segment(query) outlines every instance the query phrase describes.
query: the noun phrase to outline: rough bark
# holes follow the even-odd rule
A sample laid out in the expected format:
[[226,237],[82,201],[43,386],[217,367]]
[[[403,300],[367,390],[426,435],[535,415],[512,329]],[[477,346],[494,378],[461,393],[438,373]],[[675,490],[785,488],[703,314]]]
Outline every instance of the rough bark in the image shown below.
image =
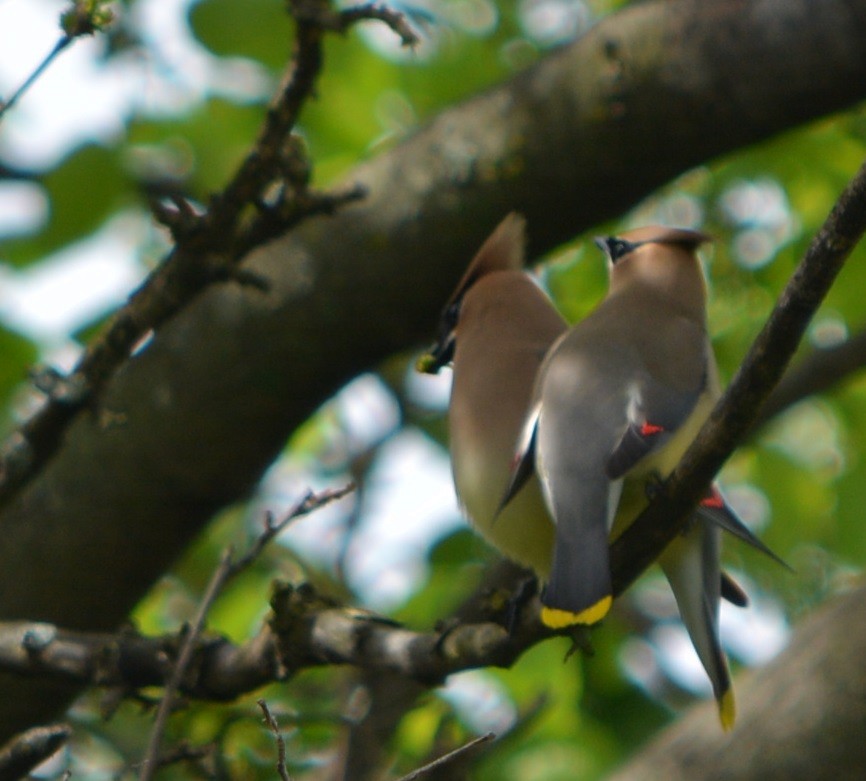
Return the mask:
[[[504,85],[445,112],[400,146],[357,169],[350,178],[368,187],[371,197],[331,218],[319,218],[250,258],[249,267],[273,283],[268,294],[227,285],[209,291],[172,322],[114,378],[97,412],[77,418],[55,460],[0,514],[0,616],[56,621],[66,626],[96,629],[114,627],[217,509],[245,495],[293,429],[346,380],[392,353],[426,338],[438,307],[483,236],[506,210],[518,208],[528,216],[534,252],[545,251],[599,221],[616,215],[671,177],[700,162],[866,98],[866,1],[827,0],[816,14],[809,0],[683,0],[639,4],[605,21],[583,38]],[[57,698],[0,678],[0,737],[56,711]]]
[[739,702],[739,715],[736,729],[728,736],[720,730],[714,707],[706,702],[653,741],[612,777],[608,781],[646,781],[650,779],[709,781],[783,778],[792,781],[862,779],[866,760],[863,726],[866,722],[866,665],[862,664],[866,647],[866,589],[861,587],[823,607],[798,627],[787,649],[765,668],[737,677],[735,684]]

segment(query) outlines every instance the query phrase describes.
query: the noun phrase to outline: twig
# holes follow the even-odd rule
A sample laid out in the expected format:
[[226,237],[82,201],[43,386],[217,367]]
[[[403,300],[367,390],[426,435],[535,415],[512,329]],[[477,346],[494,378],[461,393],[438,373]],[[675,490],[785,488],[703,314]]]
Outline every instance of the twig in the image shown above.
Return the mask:
[[318,493],[309,492],[288,511],[284,515],[282,519],[276,522],[271,514],[267,513],[265,517],[265,529],[255,540],[247,553],[236,562],[231,565],[230,578],[247,567],[258,557],[271,540],[284,530],[289,524],[306,515],[344,497],[355,490],[355,483],[350,483],[338,489],[327,489]]
[[[243,208],[259,199],[263,188],[272,181],[288,135],[295,125],[306,100],[313,94],[315,83],[322,66],[322,29],[307,19],[298,19],[295,56],[292,65],[285,73],[277,93],[269,105],[265,121],[252,149],[228,184],[220,194],[212,199],[209,209],[195,229],[200,232],[226,225],[235,225]],[[294,0],[288,6],[297,19],[296,4]],[[296,159],[297,147],[294,147],[292,157]]]
[[105,2],[89,2],[85,0],[74,0],[72,7],[61,15],[61,24],[65,32],[45,58],[7,101],[0,101],[0,122],[5,115],[29,89],[59,55],[65,49],[78,37],[89,35],[107,26],[114,19],[111,11],[102,7]]
[[171,676],[165,688],[151,733],[147,749],[141,764],[140,781],[150,781],[158,768],[159,753],[162,737],[170,714],[174,704],[175,696],[193,658],[195,648],[202,631],[208,611],[231,573],[231,561],[232,551],[229,547],[224,553],[217,568],[213,574],[202,599],[193,622],[187,630]]
[[286,765],[286,750],[285,741],[281,733],[277,722],[264,699],[258,699],[257,703],[263,712],[264,718],[275,738],[278,754],[276,769],[282,781],[291,781]]
[[420,43],[420,39],[406,19],[405,15],[390,8],[382,3],[371,2],[347,8],[337,12],[332,12],[327,19],[322,21],[322,25],[328,29],[342,33],[357,22],[365,20],[377,20],[386,24],[400,37],[402,46],[411,48]]
[[495,733],[488,733],[474,739],[466,744],[400,778],[398,781],[416,781],[431,771],[438,769],[452,762],[481,745],[495,739]]
[[42,74],[59,54],[74,40],[71,36],[63,35],[57,42],[50,52],[30,75],[19,87],[11,97],[0,106],[0,119],[2,119],[13,107],[24,94]]
[[195,653],[207,615],[213,603],[227,582],[252,563],[271,540],[291,522],[344,496],[355,488],[350,484],[342,488],[327,490],[316,494],[309,492],[278,523],[274,523],[269,513],[266,517],[266,528],[251,547],[250,551],[234,563],[232,547],[226,549],[208,584],[192,624],[186,630],[181,647],[170,678],[166,685],[157,713],[146,752],[141,764],[140,781],[150,781],[158,766],[160,745],[167,721],[173,707],[175,696],[180,688]]
[[201,746],[192,746],[186,743],[180,743],[167,753],[160,755],[157,762],[157,769],[162,769],[169,766],[186,762],[198,762],[214,754],[215,748],[213,744]]
[[682,527],[686,515],[697,503],[706,487],[736,447],[752,428],[764,402],[782,375],[811,319],[853,249],[866,229],[866,166],[865,162],[843,192],[782,293],[777,304],[730,385],[713,410],[709,418],[656,499],[611,546],[611,563],[615,594],[622,593],[635,578],[654,561]]
[[49,726],[35,727],[15,736],[0,749],[0,781],[12,781],[22,778],[34,768],[53,754],[68,740],[72,733],[71,728],[63,723]]

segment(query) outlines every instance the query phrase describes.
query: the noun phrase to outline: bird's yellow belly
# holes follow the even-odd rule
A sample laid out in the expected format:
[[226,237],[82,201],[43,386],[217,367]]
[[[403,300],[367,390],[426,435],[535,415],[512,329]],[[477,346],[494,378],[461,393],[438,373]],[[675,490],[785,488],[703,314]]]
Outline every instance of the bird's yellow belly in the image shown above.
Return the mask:
[[615,539],[627,528],[649,503],[647,492],[648,481],[651,477],[666,478],[678,464],[682,456],[694,440],[710,413],[714,404],[714,398],[708,393],[700,398],[691,415],[663,447],[645,457],[628,473],[624,482],[623,490],[611,530],[611,539]]
[[455,468],[455,481],[459,498],[466,515],[476,530],[495,548],[505,556],[522,565],[530,568],[543,579],[547,578],[550,570],[554,540],[554,526],[547,512],[537,479],[533,476],[498,516],[494,517],[507,483],[507,473],[503,470],[484,469],[484,465],[476,462]]

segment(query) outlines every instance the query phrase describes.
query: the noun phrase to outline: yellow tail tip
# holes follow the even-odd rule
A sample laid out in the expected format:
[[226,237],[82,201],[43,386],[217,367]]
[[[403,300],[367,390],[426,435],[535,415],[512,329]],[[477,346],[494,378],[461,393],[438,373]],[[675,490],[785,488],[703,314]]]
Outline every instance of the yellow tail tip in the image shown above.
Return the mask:
[[544,625],[553,629],[559,629],[577,624],[584,625],[592,625],[603,619],[609,611],[612,604],[612,597],[607,595],[586,609],[578,613],[554,608],[543,607],[541,613],[541,620]]
[[728,689],[718,701],[719,717],[722,727],[725,732],[729,732],[733,729],[736,717],[736,710],[733,689]]

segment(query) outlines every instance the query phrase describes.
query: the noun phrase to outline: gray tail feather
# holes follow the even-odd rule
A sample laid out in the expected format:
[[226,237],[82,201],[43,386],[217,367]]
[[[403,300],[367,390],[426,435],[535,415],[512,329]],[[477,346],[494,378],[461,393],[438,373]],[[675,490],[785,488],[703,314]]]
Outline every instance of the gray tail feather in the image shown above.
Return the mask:
[[715,698],[719,701],[730,688],[730,674],[728,669],[727,660],[719,640],[717,622],[714,618],[714,612],[708,600],[704,599],[704,611],[705,631],[709,634],[711,651],[708,658],[700,658],[711,682]]
[[743,608],[749,606],[749,597],[742,587],[729,573],[722,571],[721,574],[720,593],[722,598],[735,606]]
[[609,544],[606,523],[605,503],[601,503],[591,523],[578,523],[574,517],[557,519],[556,537],[553,560],[550,576],[542,601],[545,606],[575,613],[579,613],[611,594],[612,590],[608,548]]

